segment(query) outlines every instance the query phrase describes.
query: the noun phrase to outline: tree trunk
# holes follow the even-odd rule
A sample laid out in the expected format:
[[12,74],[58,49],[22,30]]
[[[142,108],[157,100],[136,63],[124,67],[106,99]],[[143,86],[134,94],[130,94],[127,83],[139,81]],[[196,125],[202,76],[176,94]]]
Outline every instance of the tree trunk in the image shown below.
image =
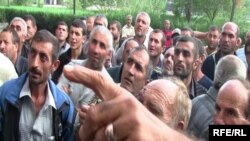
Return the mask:
[[234,16],[236,7],[236,0],[232,0],[232,8],[231,12],[230,21],[233,21],[234,20]]

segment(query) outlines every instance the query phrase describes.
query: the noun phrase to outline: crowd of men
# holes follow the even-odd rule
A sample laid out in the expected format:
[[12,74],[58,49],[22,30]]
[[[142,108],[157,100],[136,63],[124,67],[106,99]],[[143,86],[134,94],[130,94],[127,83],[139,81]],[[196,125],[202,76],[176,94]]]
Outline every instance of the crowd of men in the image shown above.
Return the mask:
[[213,25],[205,32],[194,31],[188,27],[183,27],[172,29],[170,20],[164,20],[164,29],[155,29],[150,26],[150,15],[146,12],[138,12],[133,26],[133,15],[126,16],[126,23],[123,27],[120,22],[116,20],[110,22],[105,15],[101,14],[73,20],[70,25],[63,21],[58,21],[54,33],[44,29],[40,31],[36,25],[37,20],[31,15],[26,15],[22,18],[18,17],[13,18],[7,27],[0,31],[0,57],[2,64],[0,68],[0,140],[4,141],[17,140],[25,141],[30,140],[57,140],[77,141],[96,140],[160,140],[209,140],[209,125],[224,125],[241,124],[246,125],[250,124],[250,68],[250,31],[246,32],[245,45],[240,38],[240,28],[235,22],[225,22],[221,28]]

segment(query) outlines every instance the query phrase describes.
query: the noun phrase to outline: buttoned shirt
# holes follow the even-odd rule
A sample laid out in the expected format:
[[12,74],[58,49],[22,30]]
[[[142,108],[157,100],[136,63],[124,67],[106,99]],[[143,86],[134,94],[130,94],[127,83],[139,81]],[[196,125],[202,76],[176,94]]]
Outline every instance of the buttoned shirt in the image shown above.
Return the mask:
[[47,84],[46,100],[43,106],[37,116],[35,110],[35,106],[32,100],[31,94],[29,86],[29,77],[28,77],[22,89],[19,97],[21,100],[21,112],[19,124],[20,140],[21,141],[52,141],[54,140],[53,131],[53,122],[52,117],[53,115],[52,108],[56,109],[55,102],[52,94],[49,87],[49,84]]

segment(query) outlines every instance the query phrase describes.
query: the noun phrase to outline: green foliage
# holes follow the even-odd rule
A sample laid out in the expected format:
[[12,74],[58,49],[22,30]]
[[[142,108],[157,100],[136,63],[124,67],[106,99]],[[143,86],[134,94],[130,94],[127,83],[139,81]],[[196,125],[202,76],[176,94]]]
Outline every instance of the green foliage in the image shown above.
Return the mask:
[[33,0],[13,0],[12,3],[12,4],[17,5],[28,5],[32,4]]
[[91,12],[80,12],[82,13],[75,16],[74,16],[72,11],[71,9],[51,8],[47,7],[49,8],[27,7],[12,6],[10,7],[0,7],[0,13],[2,13],[0,17],[2,21],[10,23],[9,22],[15,17],[22,17],[27,14],[32,14],[35,18],[37,22],[38,29],[47,29],[53,33],[54,33],[54,29],[57,22],[63,20],[69,25],[73,19],[78,18],[82,15],[93,15],[93,13]]
[[[69,24],[75,18],[84,16],[87,17],[91,15],[101,14],[105,14],[110,22],[114,20],[119,20],[123,26],[126,22],[126,16],[130,13],[133,17],[133,25],[135,20],[137,13],[141,11],[146,11],[150,15],[151,19],[151,27],[160,29],[163,28],[163,21],[166,19],[170,19],[172,28],[180,28],[186,26],[188,26],[194,30],[203,31],[207,31],[208,27],[212,25],[222,26],[225,22],[229,21],[231,9],[231,0],[190,0],[193,2],[191,6],[192,12],[191,20],[189,21],[186,20],[185,9],[184,5],[187,0],[174,0],[173,6],[173,10],[174,16],[166,14],[165,8],[166,4],[163,0],[99,0],[76,0],[76,16],[73,15],[73,0],[58,0],[62,4],[64,8],[55,8],[47,7],[43,4],[44,0],[39,0],[43,8],[35,7],[28,7],[16,6],[4,7],[0,6],[0,21],[5,21],[9,22],[13,17],[18,16],[22,17],[28,13],[34,15],[37,20],[38,28],[40,29],[44,28],[48,29],[53,32],[55,24],[60,20],[64,20]],[[235,21],[239,26],[241,30],[241,37],[243,37],[245,33],[249,28],[250,15],[246,8],[237,8],[235,15]],[[94,11],[86,10],[86,7],[94,5],[92,4],[99,4],[100,6],[98,10]],[[245,4],[250,6],[250,0]],[[247,21],[246,19],[247,15],[249,17]]]

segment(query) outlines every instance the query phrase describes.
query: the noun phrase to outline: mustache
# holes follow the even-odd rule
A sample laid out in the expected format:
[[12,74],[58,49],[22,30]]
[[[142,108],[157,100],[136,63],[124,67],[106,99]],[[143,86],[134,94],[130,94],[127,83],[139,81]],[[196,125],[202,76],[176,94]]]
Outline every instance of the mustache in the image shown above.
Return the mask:
[[38,67],[31,67],[29,70],[29,72],[36,74],[41,74],[41,72],[36,68]]

